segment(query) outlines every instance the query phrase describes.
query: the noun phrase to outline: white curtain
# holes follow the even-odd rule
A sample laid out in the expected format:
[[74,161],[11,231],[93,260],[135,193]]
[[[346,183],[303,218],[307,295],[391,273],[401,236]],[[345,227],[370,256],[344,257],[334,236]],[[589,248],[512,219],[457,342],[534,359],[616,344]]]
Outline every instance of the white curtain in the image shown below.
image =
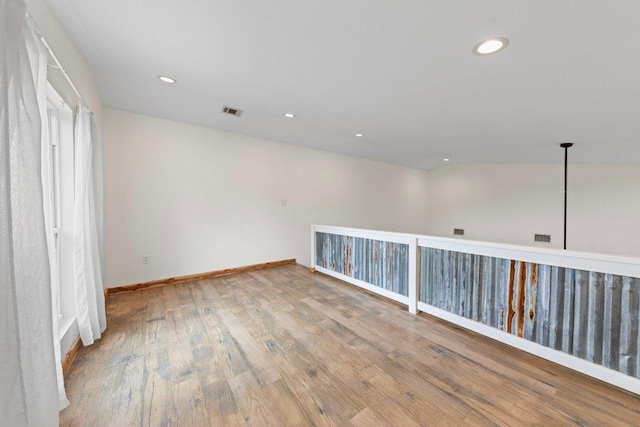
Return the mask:
[[[40,40],[34,34],[35,46],[38,50],[30,50],[31,62],[38,65],[38,72],[36,78],[36,89],[41,120],[41,179],[43,190],[43,207],[49,264],[52,311],[52,330],[60,411],[69,405],[64,386],[64,379],[61,361],[60,332],[58,312],[60,312],[58,307],[60,287],[57,249],[54,240],[54,215],[53,200],[54,188],[53,173],[51,169],[53,152],[49,137],[50,127],[50,116],[47,107],[47,62],[48,54],[47,50]],[[29,18],[28,22],[33,29],[35,26]]]
[[83,345],[87,346],[100,338],[106,327],[105,304],[103,291],[102,272],[99,245],[99,231],[102,227],[100,223],[102,216],[97,214],[96,206],[102,206],[101,201],[96,201],[96,194],[95,181],[102,183],[101,177],[95,178],[95,174],[102,171],[101,162],[99,133],[91,112],[87,107],[80,104],[76,118],[75,139],[75,160],[74,235],[73,248],[75,297],[79,330]]
[[0,93],[2,101],[0,110],[0,425],[21,426],[41,426],[58,425],[59,408],[65,405],[64,388],[59,395],[58,369],[55,351],[57,327],[51,289],[42,171],[43,141],[46,137],[42,102],[46,96],[46,50],[26,19],[26,6],[23,0],[0,0]]

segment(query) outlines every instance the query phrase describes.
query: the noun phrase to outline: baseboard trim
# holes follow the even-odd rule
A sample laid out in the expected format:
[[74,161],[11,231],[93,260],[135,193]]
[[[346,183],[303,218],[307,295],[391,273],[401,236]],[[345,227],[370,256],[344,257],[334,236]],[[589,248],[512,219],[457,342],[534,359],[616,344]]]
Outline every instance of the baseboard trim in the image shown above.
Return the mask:
[[66,378],[68,374],[72,364],[79,350],[81,345],[81,340],[79,336],[64,357],[61,362],[63,372],[63,376]]
[[122,293],[131,292],[162,286],[178,284],[215,277],[240,273],[254,271],[287,265],[295,264],[297,259],[288,259],[286,260],[276,261],[233,268],[190,275],[158,280],[125,286],[105,289],[105,295],[109,296]]
[[427,304],[420,301],[418,305],[418,310],[425,313],[470,330],[489,338],[571,369],[585,375],[626,390],[635,394],[640,394],[640,379],[577,357],[567,353],[544,346],[504,331]]

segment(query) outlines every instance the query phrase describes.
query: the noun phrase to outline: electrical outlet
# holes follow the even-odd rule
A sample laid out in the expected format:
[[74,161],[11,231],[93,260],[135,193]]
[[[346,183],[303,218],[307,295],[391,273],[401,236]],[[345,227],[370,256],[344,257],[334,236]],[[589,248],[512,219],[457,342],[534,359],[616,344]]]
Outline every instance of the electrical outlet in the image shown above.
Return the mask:
[[287,206],[287,201],[286,199],[282,199],[281,202],[281,206]]
[[149,256],[143,256],[142,259],[142,263],[145,264],[149,264]]

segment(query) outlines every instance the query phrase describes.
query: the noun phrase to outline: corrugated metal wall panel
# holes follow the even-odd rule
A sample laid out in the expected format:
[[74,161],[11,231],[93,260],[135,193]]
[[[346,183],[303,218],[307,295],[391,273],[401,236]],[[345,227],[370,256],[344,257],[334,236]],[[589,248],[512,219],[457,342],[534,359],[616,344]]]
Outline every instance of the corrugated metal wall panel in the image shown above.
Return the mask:
[[326,268],[345,275],[408,297],[409,255],[409,245],[326,233],[316,232],[315,236],[316,246],[316,265]]
[[640,371],[638,349],[640,345],[640,279],[557,267],[421,247],[420,252],[420,297],[421,301],[458,315],[484,323],[548,347],[563,351],[638,378]]

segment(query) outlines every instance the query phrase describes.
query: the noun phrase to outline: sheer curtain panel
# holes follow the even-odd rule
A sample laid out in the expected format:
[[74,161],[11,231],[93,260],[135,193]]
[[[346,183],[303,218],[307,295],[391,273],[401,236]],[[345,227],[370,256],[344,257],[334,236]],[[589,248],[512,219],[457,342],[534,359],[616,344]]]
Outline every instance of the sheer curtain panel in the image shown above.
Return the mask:
[[40,104],[43,77],[46,73],[46,50],[27,20],[25,3],[21,0],[0,0],[0,88],[2,100],[0,109],[0,425],[15,426],[57,426],[60,404],[67,401],[59,395],[54,340],[54,323],[45,218],[41,164],[43,131],[43,119]]
[[101,171],[101,156],[98,150],[100,146],[99,133],[92,115],[89,109],[81,105],[76,116],[75,141],[75,158],[74,237],[73,246],[75,298],[79,330],[83,345],[87,346],[100,338],[106,327],[105,303],[104,299],[99,244],[99,227],[98,220],[103,217],[96,215],[96,205],[102,206],[101,202],[96,201],[94,182],[96,170]]

